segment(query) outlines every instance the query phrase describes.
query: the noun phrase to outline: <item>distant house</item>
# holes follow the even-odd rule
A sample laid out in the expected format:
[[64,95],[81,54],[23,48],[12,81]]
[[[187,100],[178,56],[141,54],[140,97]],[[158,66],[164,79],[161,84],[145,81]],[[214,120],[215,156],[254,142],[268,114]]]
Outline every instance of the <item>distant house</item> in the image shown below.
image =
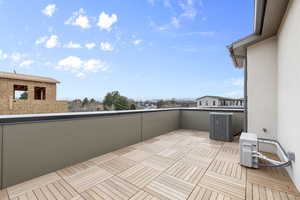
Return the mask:
[[197,102],[197,107],[243,107],[244,105],[244,99],[240,98],[237,99],[233,98],[229,98],[217,96],[204,96],[202,97],[201,97],[196,100]]
[[25,114],[48,113],[52,113],[67,112],[68,107],[66,101],[56,101],[56,85],[60,82],[56,80],[51,78],[20,74],[4,72],[0,72],[0,114],[4,115],[7,114]]

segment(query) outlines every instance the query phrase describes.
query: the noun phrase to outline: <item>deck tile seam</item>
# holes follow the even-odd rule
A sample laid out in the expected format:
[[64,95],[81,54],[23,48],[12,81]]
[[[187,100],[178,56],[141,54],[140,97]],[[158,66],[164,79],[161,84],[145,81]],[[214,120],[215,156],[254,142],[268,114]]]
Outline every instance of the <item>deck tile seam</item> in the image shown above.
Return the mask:
[[74,188],[65,178],[58,173],[57,174],[57,170],[55,173],[60,177],[61,177],[62,182],[63,181],[73,189],[81,198],[85,199],[81,194],[81,193]]
[[199,180],[197,184],[196,183],[194,187],[186,199],[188,200],[189,199],[191,195],[197,187],[198,185],[201,181],[207,172],[211,164],[212,164],[216,157],[219,153],[221,150],[221,149],[224,145],[224,142],[222,145],[218,150],[218,151],[211,162],[210,162],[208,166],[205,170],[205,171]]

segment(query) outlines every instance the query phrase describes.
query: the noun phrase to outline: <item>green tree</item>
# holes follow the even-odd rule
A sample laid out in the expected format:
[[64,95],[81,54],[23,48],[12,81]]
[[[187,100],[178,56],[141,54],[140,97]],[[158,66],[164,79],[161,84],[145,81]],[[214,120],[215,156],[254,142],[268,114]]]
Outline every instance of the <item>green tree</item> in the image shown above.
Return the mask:
[[97,101],[93,98],[91,98],[89,102],[91,104],[95,104],[96,102]]
[[131,104],[130,106],[130,110],[136,110],[136,105],[135,104]]
[[89,99],[87,97],[83,99],[82,103],[82,107],[83,107],[89,104]]
[[114,91],[112,92],[108,92],[105,97],[103,103],[105,111],[106,110],[129,110],[129,105],[127,97],[123,96],[122,97],[118,91]]
[[28,93],[27,92],[23,92],[20,96],[20,98],[18,99],[24,100],[28,99]]

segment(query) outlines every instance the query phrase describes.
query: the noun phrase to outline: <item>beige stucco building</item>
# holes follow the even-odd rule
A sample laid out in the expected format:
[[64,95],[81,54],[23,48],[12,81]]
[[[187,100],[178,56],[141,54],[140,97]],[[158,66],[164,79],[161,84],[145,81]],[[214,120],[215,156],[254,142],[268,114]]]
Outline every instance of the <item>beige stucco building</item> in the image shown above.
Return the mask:
[[299,128],[299,109],[300,95],[299,91],[300,85],[300,69],[299,65],[300,61],[300,41],[299,37],[300,33],[300,0],[276,0],[272,1],[260,0],[255,0],[255,11],[254,30],[253,34],[235,42],[229,46],[230,53],[236,67],[245,69],[245,78],[246,120],[248,132],[257,133],[259,137],[266,138],[270,138],[279,141],[286,151],[294,154],[296,158],[287,169],[295,184],[300,190],[300,163],[299,159],[300,151],[300,147],[299,143],[300,139]]
[[63,101],[56,101],[56,86],[60,81],[50,78],[27,75],[12,73],[4,72],[0,72],[0,115],[17,114],[24,114],[47,113],[52,113],[67,112],[67,102]]

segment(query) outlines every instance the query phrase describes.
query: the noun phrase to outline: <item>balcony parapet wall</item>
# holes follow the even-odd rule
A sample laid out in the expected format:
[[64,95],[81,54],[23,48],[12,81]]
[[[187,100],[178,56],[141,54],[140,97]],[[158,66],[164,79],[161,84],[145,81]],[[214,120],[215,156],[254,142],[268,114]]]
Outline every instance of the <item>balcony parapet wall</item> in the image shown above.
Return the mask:
[[209,112],[230,112],[234,113],[233,123],[236,131],[240,130],[243,125],[243,110],[239,109],[204,109],[177,108],[173,109],[138,110],[130,111],[89,112],[79,113],[36,114],[30,115],[0,115],[0,172],[1,188],[5,188],[22,182],[63,168],[101,155],[163,134],[168,132],[182,128],[187,129],[196,129],[204,131],[209,131]]

